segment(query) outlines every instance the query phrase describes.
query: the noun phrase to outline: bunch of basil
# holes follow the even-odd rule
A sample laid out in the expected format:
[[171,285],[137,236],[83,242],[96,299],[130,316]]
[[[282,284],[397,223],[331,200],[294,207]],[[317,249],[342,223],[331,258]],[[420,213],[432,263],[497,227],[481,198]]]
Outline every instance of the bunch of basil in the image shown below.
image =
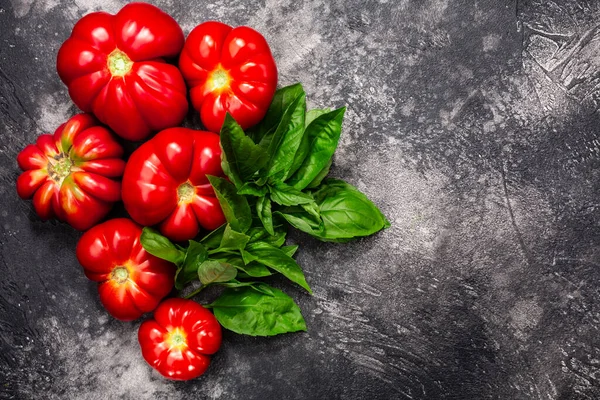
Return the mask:
[[298,246],[284,246],[288,224],[323,241],[344,242],[356,237],[368,236],[388,227],[389,223],[377,207],[355,187],[341,180],[327,178],[339,140],[345,107],[335,110],[306,110],[305,92],[299,83],[278,90],[264,119],[246,132],[228,115],[221,130],[222,168],[229,179],[209,177],[228,222],[199,241],[190,240],[187,248],[174,244],[150,228],[145,228],[141,240],[143,246],[151,254],[175,263],[178,267],[174,284],[180,291],[186,284],[200,280],[200,286],[186,297],[193,297],[209,285],[220,285],[226,288],[215,301],[205,306],[211,308],[222,326],[237,333],[258,336],[267,336],[307,329],[298,307],[290,296],[256,279],[279,273],[312,293],[301,269],[292,257]]

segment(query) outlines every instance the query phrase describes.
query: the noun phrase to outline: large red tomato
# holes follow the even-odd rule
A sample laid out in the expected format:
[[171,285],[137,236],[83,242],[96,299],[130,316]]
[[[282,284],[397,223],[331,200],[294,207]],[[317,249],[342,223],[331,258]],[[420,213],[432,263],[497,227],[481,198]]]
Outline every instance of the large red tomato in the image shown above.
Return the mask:
[[110,314],[118,319],[127,321],[137,319],[144,313],[154,310],[162,299],[171,291],[174,281],[175,265],[146,253],[140,242],[142,228],[129,219],[121,218],[107,221],[92,228],[83,235],[77,244],[76,255],[88,278],[99,283],[98,288],[101,302]]
[[131,3],[123,7],[115,16],[105,12],[94,12],[83,17],[75,25],[71,35],[60,48],[57,59],[57,70],[60,77],[67,86],[73,102],[82,110],[94,113],[98,119],[113,129],[118,135],[130,140],[142,140],[152,132],[180,124],[188,110],[187,91],[184,81],[177,67],[166,63],[164,58],[176,57],[184,45],[184,36],[180,27],[174,19],[153,5],[142,3]]
[[189,240],[199,233],[200,227],[209,230],[214,230],[226,221],[213,189],[206,175],[224,176],[221,168],[219,136],[214,133],[183,128],[170,128],[161,132],[138,148],[130,157],[124,172],[122,196],[126,210],[135,221],[146,226],[158,224],[162,234],[175,241]]
[[66,222],[78,230],[87,230],[102,219],[112,208],[113,203],[120,200],[121,188],[119,180],[125,168],[125,161],[121,159],[123,150],[109,130],[103,127],[89,114],[78,114],[59,126],[54,135],[46,134],[39,136],[35,145],[28,145],[17,157],[19,167],[24,171],[17,179],[17,192],[22,199],[33,198],[33,205],[38,215],[44,220],[55,218]]
[[179,60],[179,66],[185,79],[190,87],[190,94],[193,106],[200,114],[203,125],[210,131],[219,132],[227,111],[244,130],[256,124],[264,117],[273,97],[277,84],[277,68],[268,44],[263,36],[251,28],[243,26],[234,28],[220,22],[210,21],[199,25],[189,34]]

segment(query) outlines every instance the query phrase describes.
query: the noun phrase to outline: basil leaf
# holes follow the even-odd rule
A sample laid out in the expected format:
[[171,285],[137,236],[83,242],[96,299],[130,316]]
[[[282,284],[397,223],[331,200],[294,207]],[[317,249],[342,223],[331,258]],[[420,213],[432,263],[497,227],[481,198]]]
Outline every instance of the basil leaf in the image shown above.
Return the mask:
[[[275,181],[284,179],[292,164],[297,150],[303,137],[306,108],[305,95],[302,94],[294,100],[286,110],[272,136],[269,136],[268,143],[268,154],[270,158],[264,169],[259,173],[261,177],[274,177]],[[262,147],[267,146],[264,137],[260,144]]]
[[304,159],[296,171],[290,177],[286,182],[289,185],[293,186],[297,189],[302,190],[315,179],[327,164],[333,155],[337,147],[341,132],[341,128],[345,107],[318,116],[306,129],[304,134],[308,139],[309,144],[307,152],[304,156],[301,152],[302,146],[295,156]]
[[290,280],[296,283],[312,294],[312,291],[307,283],[303,272],[294,259],[289,256],[280,249],[273,246],[267,243],[261,242],[256,242],[247,245],[246,251],[258,258],[257,261],[280,273]]
[[170,240],[153,229],[148,227],[144,227],[140,239],[142,245],[145,250],[152,255],[171,262],[179,266],[181,265],[185,257],[185,253],[177,248]]
[[257,262],[252,262],[247,264],[242,267],[237,268],[242,271],[251,277],[264,277],[273,275],[272,271],[264,265]]
[[224,172],[239,189],[253,174],[264,166],[269,159],[263,148],[253,142],[251,138],[247,137],[242,129],[232,117],[227,112],[220,134],[220,140],[223,151],[222,156],[222,167]]
[[222,226],[212,231],[202,238],[200,241],[207,249],[215,249],[219,247],[222,240],[223,235],[225,228],[228,224],[223,224]]
[[251,286],[238,288],[227,288],[213,303],[207,306],[212,308],[215,316],[223,327],[236,333],[254,336],[271,336],[284,333],[300,331],[306,331],[306,324],[300,310],[291,297],[279,290],[262,283],[256,283]]
[[213,187],[227,221],[234,230],[243,233],[250,228],[252,221],[251,211],[247,199],[243,196],[238,194],[236,189],[233,184],[223,178],[214,176],[206,175]]
[[257,214],[261,221],[266,231],[271,235],[275,235],[273,224],[272,214],[271,207],[271,200],[267,197],[261,197],[257,200],[256,207]]
[[260,241],[268,243],[274,246],[279,248],[284,244],[287,234],[286,230],[282,229],[275,230],[274,235],[269,234],[264,228],[263,226],[251,228],[247,233],[250,237],[249,243]]
[[[290,176],[295,172],[296,172],[303,162],[309,152],[310,148],[310,143],[311,139],[305,128],[304,134],[303,134],[301,142],[294,157],[288,176]],[[312,122],[318,117],[331,111],[330,109],[316,109],[307,111],[305,118],[305,127],[309,127]]]
[[198,242],[190,240],[189,243],[182,266],[178,268],[175,277],[175,286],[178,290],[182,289],[184,285],[197,279],[198,267],[209,257],[205,246]]
[[312,121],[318,117],[324,114],[331,112],[331,109],[327,108],[325,109],[316,109],[308,110],[306,113],[305,122],[306,126],[309,126]]
[[237,273],[237,269],[233,265],[213,260],[204,261],[197,269],[197,273],[200,281],[203,285],[208,285],[213,283],[226,282],[236,277]]
[[290,246],[285,246],[281,247],[281,249],[284,253],[290,257],[294,257],[293,256],[296,252],[297,251],[299,246],[297,245],[288,245]]
[[247,130],[247,135],[253,139],[255,143],[259,143],[266,136],[273,133],[277,127],[283,116],[284,112],[288,109],[290,104],[299,97],[305,94],[304,90],[299,82],[292,85],[278,89],[275,93],[270,106],[264,118],[254,127]]
[[240,250],[244,249],[250,238],[248,235],[238,232],[234,231],[229,224],[227,224],[224,231],[221,243],[217,251],[226,250]]
[[238,189],[237,193],[241,195],[253,195],[251,196],[261,197],[266,195],[269,189],[265,186],[260,186],[254,182],[247,182]]
[[328,175],[333,162],[333,157],[332,157],[325,166],[317,175],[307,186],[308,189],[310,189],[318,187],[326,176]]
[[323,232],[315,237],[324,240],[349,239],[355,237],[367,236],[391,225],[381,212],[366,196],[353,186],[341,180],[327,179],[313,195],[319,207],[323,225]]
[[314,203],[314,200],[310,194],[304,193],[298,190],[291,186],[281,183],[274,186],[270,186],[271,200],[281,205],[286,206],[293,206],[303,204]]
[[[300,207],[289,207],[284,209],[280,212],[275,212],[282,217],[291,225],[295,228],[316,237],[320,236],[323,231],[323,223],[320,217],[320,213],[317,206],[308,205],[310,207],[304,207],[304,205]],[[313,208],[317,207],[316,216]],[[305,208],[306,208],[312,212],[308,212]]]

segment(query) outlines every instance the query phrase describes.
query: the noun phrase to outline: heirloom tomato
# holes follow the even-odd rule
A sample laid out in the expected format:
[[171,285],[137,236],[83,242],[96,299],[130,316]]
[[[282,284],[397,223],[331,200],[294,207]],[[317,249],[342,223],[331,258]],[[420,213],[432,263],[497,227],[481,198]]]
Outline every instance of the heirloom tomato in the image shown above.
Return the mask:
[[76,229],[81,230],[89,229],[106,215],[112,207],[113,203],[120,200],[121,188],[119,180],[125,167],[125,163],[122,159],[123,149],[108,129],[98,125],[97,121],[89,114],[78,114],[59,126],[54,135],[44,134],[38,137],[36,144],[27,145],[17,158],[18,166],[24,171],[17,179],[17,192],[22,199],[33,198],[33,205],[38,215],[44,220],[55,218],[66,222]]
[[176,380],[187,380],[195,378],[203,374],[211,363],[208,355],[216,353],[220,347],[222,339],[221,327],[212,313],[195,301],[178,298],[172,298],[166,300],[158,306],[154,313],[154,319],[148,320],[142,323],[138,332],[138,338],[144,359],[163,376]]
[[175,265],[171,263],[153,256],[145,251],[140,242],[142,228],[129,219],[120,218],[107,221],[92,228],[83,234],[77,245],[76,255],[88,278],[99,283],[98,288],[101,302],[109,313],[117,319],[127,321],[137,319],[144,313],[154,310],[162,299],[171,291],[174,281]]
[[152,132],[180,124],[188,110],[187,91],[184,80],[176,66],[166,63],[164,59],[178,56],[184,43],[184,36],[180,27],[174,19],[153,5],[142,3],[131,3],[126,5],[115,15],[104,12],[96,12],[86,15],[76,23],[70,37],[62,44],[57,57],[57,70],[61,79],[68,87],[73,102],[84,111],[94,113],[99,120],[109,126],[121,137],[131,140],[142,140]]
[[161,132],[138,148],[130,157],[124,172],[122,196],[126,210],[135,221],[146,226],[159,224],[159,228],[162,234],[175,241],[181,241],[191,239],[197,235],[201,227],[207,230],[214,230],[226,221],[213,189],[206,175],[223,176],[221,166],[219,136],[215,133],[184,128],[170,128]]
[[277,68],[268,44],[263,36],[251,28],[243,26],[234,28],[220,22],[210,21],[201,24],[192,30],[187,39],[179,60],[179,66],[186,81],[190,87],[190,95],[193,106],[200,114],[201,120],[206,129],[219,133],[227,111],[244,130],[256,124],[264,117],[273,97],[277,83]]

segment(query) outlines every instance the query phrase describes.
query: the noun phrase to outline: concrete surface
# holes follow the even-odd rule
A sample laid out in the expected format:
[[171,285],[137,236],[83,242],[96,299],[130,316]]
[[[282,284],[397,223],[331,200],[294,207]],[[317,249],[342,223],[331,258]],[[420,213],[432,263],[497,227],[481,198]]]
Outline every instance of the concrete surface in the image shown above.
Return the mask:
[[[108,317],[98,300],[95,285],[84,277],[73,252],[80,234],[63,224],[39,221],[28,202],[18,199],[13,185],[19,173],[15,160],[17,153],[40,134],[50,131],[77,112],[55,70],[55,54],[78,18],[100,8],[114,13],[125,3],[117,0],[0,0],[0,399],[511,399],[600,399],[600,117],[598,112],[600,97],[600,2],[593,0],[469,0],[308,0],[156,1],[180,23],[187,34],[197,23],[214,18],[233,25],[249,25],[262,32],[271,45],[280,70],[280,86],[302,81],[311,107],[349,106],[332,174],[356,185],[378,203],[393,225],[376,236],[344,245],[320,243],[297,233],[290,240],[301,245],[298,258],[315,293],[312,297],[286,283],[280,286],[298,300],[309,326],[308,332],[264,339],[225,334],[223,346],[203,378],[183,383],[166,381],[144,363],[137,346],[137,323],[121,323]],[[197,127],[197,117],[187,123]]]

